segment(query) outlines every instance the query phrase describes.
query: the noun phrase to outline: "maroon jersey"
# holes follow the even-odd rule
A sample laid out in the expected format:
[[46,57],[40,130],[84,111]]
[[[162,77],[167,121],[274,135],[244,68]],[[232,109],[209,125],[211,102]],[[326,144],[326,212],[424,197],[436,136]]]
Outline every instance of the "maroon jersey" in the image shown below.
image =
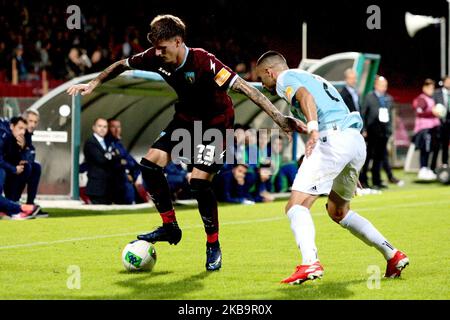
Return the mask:
[[175,106],[175,118],[189,121],[202,120],[206,124],[212,124],[227,122],[234,118],[234,113],[231,99],[227,93],[227,91],[237,78],[237,74],[225,65],[212,54],[200,48],[187,48],[187,55],[184,62],[177,68],[167,64],[159,57],[155,55],[155,48],[153,47],[131,57],[127,61],[130,68],[155,72],[161,75],[164,79],[176,92],[178,96],[178,101]]

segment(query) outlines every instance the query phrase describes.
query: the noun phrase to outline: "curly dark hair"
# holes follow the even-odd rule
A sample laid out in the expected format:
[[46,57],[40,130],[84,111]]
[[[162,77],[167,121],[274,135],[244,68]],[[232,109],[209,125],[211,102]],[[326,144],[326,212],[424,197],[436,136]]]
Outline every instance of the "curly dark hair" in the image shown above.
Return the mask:
[[150,31],[147,36],[147,38],[150,42],[154,44],[159,41],[168,40],[176,36],[180,36],[184,41],[186,33],[186,27],[184,23],[181,19],[177,17],[172,15],[167,14],[165,15],[159,15],[153,19],[150,25]]

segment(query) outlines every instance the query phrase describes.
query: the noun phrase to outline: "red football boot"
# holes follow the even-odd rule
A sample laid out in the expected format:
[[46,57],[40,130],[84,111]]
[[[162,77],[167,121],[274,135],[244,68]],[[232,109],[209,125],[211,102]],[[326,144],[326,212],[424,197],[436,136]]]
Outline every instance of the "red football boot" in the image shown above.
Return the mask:
[[409,266],[409,260],[407,256],[403,253],[400,251],[398,249],[394,256],[388,261],[385,276],[387,278],[395,278],[400,277],[402,271],[408,264]]
[[282,283],[291,284],[300,284],[308,280],[313,280],[317,278],[321,278],[323,275],[324,271],[322,266],[318,260],[314,264],[310,265],[300,265],[296,267],[296,271],[289,277],[281,281]]

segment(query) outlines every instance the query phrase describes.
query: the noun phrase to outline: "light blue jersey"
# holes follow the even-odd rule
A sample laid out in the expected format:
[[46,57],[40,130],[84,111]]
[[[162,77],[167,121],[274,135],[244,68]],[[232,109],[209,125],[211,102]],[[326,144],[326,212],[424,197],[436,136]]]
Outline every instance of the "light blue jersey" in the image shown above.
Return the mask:
[[291,105],[291,111],[295,117],[305,122],[306,119],[301,110],[300,105],[295,96],[296,92],[300,87],[304,87],[314,98],[317,108],[317,112],[319,127],[319,131],[323,131],[337,126],[343,129],[353,127],[360,130],[363,125],[362,118],[358,112],[351,113],[335,87],[326,80],[319,76],[299,69],[289,69],[281,73],[278,77],[276,85],[277,94]]

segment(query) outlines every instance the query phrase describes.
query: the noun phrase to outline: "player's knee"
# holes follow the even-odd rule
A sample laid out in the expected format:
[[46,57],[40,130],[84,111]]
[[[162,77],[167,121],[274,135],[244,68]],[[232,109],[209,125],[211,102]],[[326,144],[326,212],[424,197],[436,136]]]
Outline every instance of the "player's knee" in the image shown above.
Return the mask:
[[144,179],[150,179],[156,174],[163,174],[163,168],[158,165],[155,163],[146,159],[147,158],[142,158],[140,162],[140,168],[142,175]]
[[190,185],[192,196],[196,199],[204,195],[209,195],[212,190],[212,183],[208,180],[195,178],[191,178],[190,181]]
[[329,205],[327,202],[326,207],[328,214],[333,221],[337,223],[338,223],[345,217],[346,213],[349,210],[345,207],[337,207],[333,205]]
[[315,196],[310,196],[312,197],[307,197],[303,199],[293,199],[291,198],[288,202],[285,207],[285,213],[287,214],[288,212],[293,206],[298,205],[302,206],[308,209],[310,209],[312,206],[315,200]]

